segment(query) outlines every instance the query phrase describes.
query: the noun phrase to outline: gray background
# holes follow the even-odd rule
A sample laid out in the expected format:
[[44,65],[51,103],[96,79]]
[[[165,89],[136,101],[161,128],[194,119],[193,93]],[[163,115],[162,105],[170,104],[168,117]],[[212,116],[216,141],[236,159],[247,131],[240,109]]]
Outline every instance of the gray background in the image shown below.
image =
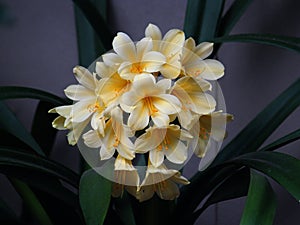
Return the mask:
[[[72,0],[30,0],[26,1],[16,0],[2,0],[9,8],[15,19],[13,26],[0,26],[0,62],[1,68],[0,85],[19,85],[42,89],[63,96],[63,89],[70,84],[75,82],[72,73],[72,68],[78,64],[78,58],[74,17]],[[231,43],[223,46],[220,51],[219,57],[226,67],[226,74],[220,81],[227,107],[227,111],[235,115],[235,121],[228,126],[229,134],[225,144],[231,139],[269,102],[299,77],[299,54],[274,47],[254,44],[245,44]],[[157,24],[164,32],[172,28],[182,28],[185,13],[186,1],[180,0],[151,0],[109,0],[109,24],[114,32],[123,31],[129,34],[135,41],[143,36],[145,28],[149,22]],[[300,36],[299,21],[300,0],[255,0],[251,5],[232,33],[249,33],[253,32],[272,33],[294,36]],[[219,204],[208,209],[200,218],[197,224],[214,225],[234,225],[239,223],[244,202],[244,198]],[[275,225],[288,225],[298,224],[300,212],[299,203],[273,181],[273,185],[278,195],[279,206],[277,211]],[[78,150],[66,145],[65,133],[61,132],[52,155],[53,158],[76,170],[78,169]],[[36,102],[32,100],[16,100],[8,102],[11,108],[29,130]],[[275,132],[270,139],[271,141],[287,133],[299,128],[299,109]],[[0,182],[0,193],[14,209],[19,210],[19,199],[9,187],[5,179],[1,177]],[[296,142],[281,150],[299,156],[299,143]]]

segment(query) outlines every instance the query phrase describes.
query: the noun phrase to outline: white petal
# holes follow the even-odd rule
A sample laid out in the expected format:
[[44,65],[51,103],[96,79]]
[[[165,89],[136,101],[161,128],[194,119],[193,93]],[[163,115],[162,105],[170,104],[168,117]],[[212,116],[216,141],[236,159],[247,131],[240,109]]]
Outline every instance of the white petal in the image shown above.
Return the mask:
[[95,83],[93,75],[91,74],[89,70],[81,66],[76,66],[73,70],[73,72],[77,81],[85,87],[86,87],[92,90],[95,89]]
[[136,46],[137,52],[137,60],[140,61],[146,53],[151,51],[153,47],[152,40],[151,38],[147,37],[145,38],[144,38],[138,42],[137,42]]
[[147,27],[145,31],[145,35],[146,37],[150,37],[154,40],[160,40],[162,39],[162,35],[160,29],[155,25],[150,23]]
[[75,101],[88,99],[91,98],[95,98],[95,94],[93,90],[85,88],[84,86],[80,85],[69,85],[64,91],[66,96],[71,99]]
[[153,166],[157,167],[161,165],[163,163],[164,159],[164,155],[163,151],[158,150],[154,149],[155,150],[150,151],[149,156],[149,158]]
[[73,122],[81,122],[89,118],[93,113],[93,111],[89,110],[89,106],[95,102],[87,101],[80,101],[73,105],[73,109],[71,113],[72,119],[73,117]]
[[148,125],[149,121],[149,113],[147,108],[145,107],[144,106],[142,102],[141,102],[137,104],[131,113],[128,119],[128,126],[133,130],[139,130],[143,129]]
[[[102,56],[103,62],[108,66],[115,66],[121,64],[123,62],[122,58],[118,55],[114,53],[107,53],[103,55]],[[98,73],[97,68],[96,71],[100,76],[102,75]]]
[[158,127],[165,127],[169,125],[170,119],[169,121],[169,116],[166,114],[159,112],[155,112],[157,113],[154,113],[151,117],[154,124]]
[[130,141],[131,140],[127,139],[128,141],[127,143],[124,143],[124,141],[118,145],[117,150],[120,155],[126,159],[131,160],[135,157],[133,149],[133,145]]
[[171,146],[176,148],[172,149],[166,150],[164,152],[168,160],[172,162],[177,164],[181,164],[184,163],[187,158],[187,147],[180,141],[178,141],[175,146]]
[[185,37],[184,32],[178,29],[171,29],[173,30],[169,30],[165,35],[162,41],[161,52],[167,56],[167,57],[174,54],[179,53],[177,52],[181,51],[183,44],[184,46]]
[[190,109],[196,113],[201,114],[206,114],[210,113],[215,110],[216,104],[216,102],[212,95],[206,94],[202,94],[200,95],[191,95],[191,97],[193,104],[189,105],[191,106]]
[[105,160],[109,159],[114,155],[115,151],[115,149],[113,147],[107,148],[108,147],[104,145],[106,144],[103,144],[100,149],[99,154],[100,154],[100,158],[101,160]]
[[201,78],[209,80],[216,80],[220,78],[224,75],[224,67],[222,63],[216,60],[211,59],[207,59],[203,61],[202,60],[202,65],[199,65],[203,70],[199,75]]
[[135,62],[136,58],[136,50],[135,46],[133,42],[127,34],[120,32],[119,32],[113,41],[113,47],[114,51],[124,59],[129,60],[127,61]]
[[136,197],[140,202],[143,202],[152,198],[155,192],[154,191],[154,185],[150,185],[146,186],[142,186],[139,190]]
[[98,132],[94,130],[91,130],[82,135],[85,145],[86,145],[91,148],[96,148],[100,147],[102,143],[100,138]]
[[162,54],[158,52],[154,51],[149,51],[151,52],[148,52],[144,55],[143,56],[142,60],[144,68],[144,71],[152,73],[152,72],[156,72],[160,70],[161,66],[166,62],[166,57]]
[[54,108],[55,112],[64,117],[65,117],[65,118],[70,116],[72,111],[73,105],[68,105],[64,106],[61,106]]
[[174,96],[169,94],[161,94],[151,98],[153,99],[152,101],[154,106],[160,111],[165,114],[169,114],[167,115],[178,113],[180,110],[181,112],[181,104],[177,97]]
[[156,190],[157,195],[162,199],[165,200],[173,200],[178,197],[180,193],[177,185],[173,182],[169,180],[167,180],[161,185],[157,184],[156,186],[158,187]]
[[204,59],[206,58],[212,53],[213,49],[213,43],[207,42],[204,42],[200,43],[197,47],[196,45],[195,52],[200,58]]

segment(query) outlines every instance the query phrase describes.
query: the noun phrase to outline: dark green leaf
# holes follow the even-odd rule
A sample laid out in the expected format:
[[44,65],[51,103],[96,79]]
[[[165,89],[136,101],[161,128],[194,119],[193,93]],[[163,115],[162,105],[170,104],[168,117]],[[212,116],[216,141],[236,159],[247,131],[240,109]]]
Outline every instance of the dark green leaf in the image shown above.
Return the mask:
[[8,99],[25,98],[29,98],[36,99],[52,103],[55,105],[58,105],[71,104],[72,102],[63,99],[57,96],[47,92],[40,90],[26,87],[6,86],[1,86],[0,89],[0,100]]
[[235,0],[230,7],[222,19],[220,25],[219,35],[221,36],[229,34],[232,29],[244,13],[250,4],[254,0]]
[[277,149],[290,143],[300,139],[300,129],[297,130],[277,140],[261,149],[258,151],[272,151]]
[[188,0],[185,17],[184,26],[184,31],[187,37],[192,37],[196,40],[198,40],[200,32],[202,21],[203,16],[205,7],[206,0]]
[[6,105],[1,102],[0,103],[0,130],[1,130],[5,131],[14,136],[29,146],[38,154],[43,156],[45,155],[44,153],[38,144],[35,140],[31,135],[17,119],[13,114],[6,106]]
[[206,0],[205,8],[204,10],[200,32],[198,40],[197,39],[198,43],[205,41],[210,40],[215,37],[215,36],[219,23],[222,13],[224,2],[224,0],[216,0],[212,1],[210,0]]
[[30,211],[34,218],[36,218],[40,225],[53,225],[47,213],[42,205],[30,188],[24,183],[15,179],[11,179],[12,184],[23,200],[23,201]]
[[192,223],[194,223],[197,219],[204,211],[206,209],[211,205],[216,203],[233,199],[245,196],[247,195],[250,179],[250,173],[248,168],[244,168],[240,170],[239,170],[228,178],[216,188],[208,198],[201,208],[194,212],[192,216],[189,218]]
[[246,203],[241,220],[240,225],[251,225],[255,224],[272,225],[273,223],[277,205],[276,196],[271,186],[266,178],[252,170],[251,175],[251,180]]
[[[101,1],[101,3],[97,3],[97,5],[93,4],[90,0],[73,0],[73,1],[80,10],[94,30],[94,31],[98,36],[102,44],[102,45],[106,51],[110,50],[112,47],[112,37],[111,32],[104,18],[104,9],[100,10],[99,9],[95,6],[106,7],[106,1],[102,0]],[[84,23],[86,24],[86,22],[83,22],[81,18],[81,22],[77,23],[80,27],[78,27],[78,28],[87,30],[82,26],[80,26]],[[83,35],[79,35],[79,39],[80,39],[84,38],[84,34],[81,32],[77,33]],[[89,34],[87,34],[91,37],[92,36],[90,31],[89,29]],[[90,62],[88,63],[90,63],[95,60],[95,58]],[[100,11],[102,11],[103,14],[101,15]],[[105,52],[101,52],[99,53],[103,53]]]
[[34,118],[32,125],[31,133],[32,135],[41,147],[46,155],[49,155],[52,149],[55,139],[57,131],[57,130],[52,127],[52,122],[55,118],[57,115],[47,112],[52,108],[55,106],[51,103],[41,101],[38,105],[35,113]]
[[244,153],[256,151],[261,145],[274,131],[300,104],[300,79],[299,79],[287,89],[274,100],[260,113],[228,144],[217,156],[212,165],[215,165],[242,154]]
[[286,154],[275,152],[255,152],[251,153],[245,154],[234,159],[228,162],[230,163],[242,165],[255,169],[267,175],[275,180],[285,188],[289,192],[299,201],[300,197],[300,160]]
[[300,38],[294,37],[281,36],[277,35],[269,34],[239,34],[235,35],[232,35],[220,37],[213,39],[210,40],[215,43],[234,42],[247,42],[263,44],[271,45],[279,47],[298,52],[299,54],[300,50]]
[[18,149],[11,149],[0,147],[0,172],[4,172],[11,169],[16,170],[22,171],[30,173],[31,172],[38,172],[58,178],[63,180],[76,187],[78,186],[79,178],[77,174],[71,170],[51,160],[41,157],[26,153]]
[[110,202],[111,196],[111,182],[99,175],[98,173],[91,169],[83,173],[80,181],[79,194],[80,203],[85,219],[87,225],[102,225],[105,219]]

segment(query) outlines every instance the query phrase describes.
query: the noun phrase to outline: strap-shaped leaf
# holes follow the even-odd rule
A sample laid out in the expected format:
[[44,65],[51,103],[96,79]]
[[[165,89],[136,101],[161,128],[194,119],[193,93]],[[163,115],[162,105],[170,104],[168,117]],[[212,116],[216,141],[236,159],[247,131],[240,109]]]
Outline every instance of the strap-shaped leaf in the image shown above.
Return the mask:
[[111,32],[104,18],[90,0],[73,0],[73,1],[80,9],[93,28],[96,34],[98,34],[98,36],[107,52],[109,50],[112,48],[112,37]]
[[[43,156],[45,155],[44,153],[36,141],[20,122],[14,115],[6,106],[4,103],[0,102],[0,129],[14,136],[26,144],[30,147],[38,154]],[[11,143],[12,146],[15,143]]]
[[273,132],[300,104],[300,79],[299,79],[294,83],[274,100],[261,112],[229,143],[217,156],[212,165],[215,165],[237,156],[248,152],[252,152],[257,150],[261,145]]
[[30,154],[26,153],[21,150],[17,149],[11,149],[0,147],[0,172],[4,173],[9,170],[20,171],[29,172],[27,173],[34,172],[38,172],[58,178],[63,180],[76,187],[77,187],[79,182],[79,178],[76,173],[60,164],[48,159]]
[[215,37],[219,23],[222,13],[224,4],[224,0],[216,0],[212,1],[210,0],[206,0],[205,8],[203,14],[201,27],[200,32],[198,40],[197,38],[198,43],[205,41],[210,40]]
[[297,159],[289,155],[281,153],[275,152],[255,152],[251,153],[245,154],[234,159],[229,162],[230,163],[246,166],[257,170],[267,175],[272,178],[285,188],[289,192],[299,201],[300,197],[300,160]]
[[292,132],[271,143],[259,150],[260,151],[272,151],[277,149],[288,144],[300,139],[300,129],[297,130]]
[[69,101],[61,98],[48,92],[32,88],[25,87],[7,86],[1,86],[0,89],[0,100],[8,99],[25,98],[29,98],[36,99],[52,103],[55,105],[59,105],[69,104],[73,103]]
[[53,224],[44,208],[36,196],[28,186],[24,183],[20,181],[15,179],[11,179],[10,181],[20,196],[34,218],[36,218],[39,223],[39,224],[44,225],[53,225]]
[[201,208],[194,212],[189,218],[189,219],[193,224],[197,219],[210,205],[224,201],[225,201],[241,197],[246,196],[248,191],[250,180],[250,172],[248,168],[243,168],[232,175],[217,187],[208,198]]
[[251,225],[255,224],[272,225],[273,223],[277,205],[276,196],[271,186],[266,178],[254,171],[251,171],[251,180],[246,203],[241,220],[240,225]]
[[85,172],[84,172],[82,176],[80,181],[79,194],[80,203],[84,216],[87,225],[103,225],[108,209],[110,203],[111,195],[111,182],[101,176],[96,172],[91,169]]
[[232,4],[228,10],[225,14],[221,21],[220,26],[219,35],[221,36],[229,34],[232,29],[239,20],[246,10],[250,4],[254,0],[235,0]]
[[213,39],[210,40],[215,43],[234,42],[246,42],[263,44],[270,45],[283,48],[290,50],[295,51],[299,53],[300,51],[300,38],[296,37],[292,37],[276,35],[272,34],[239,34],[235,35],[231,35],[220,37]]
[[203,16],[206,2],[206,0],[188,0],[186,9],[184,25],[184,31],[186,35],[186,37],[192,37],[196,40],[198,40],[200,32],[202,21]]

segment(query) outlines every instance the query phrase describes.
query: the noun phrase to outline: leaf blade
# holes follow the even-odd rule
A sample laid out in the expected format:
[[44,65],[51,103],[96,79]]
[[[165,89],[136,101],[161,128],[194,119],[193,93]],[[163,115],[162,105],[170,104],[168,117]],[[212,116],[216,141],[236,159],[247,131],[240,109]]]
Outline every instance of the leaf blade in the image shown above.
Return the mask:
[[294,37],[283,36],[270,34],[237,34],[235,35],[231,35],[220,37],[215,38],[210,40],[215,43],[234,42],[246,42],[271,45],[283,48],[294,51],[299,53],[300,51],[300,38]]
[[83,173],[80,181],[79,194],[80,203],[85,219],[87,225],[103,225],[107,211],[110,203],[111,195],[111,182],[107,180],[95,172],[94,170],[90,169]]
[[246,203],[241,220],[240,225],[250,225],[257,224],[272,225],[273,223],[277,205],[276,196],[271,186],[266,178],[254,171],[251,171],[251,179]]

